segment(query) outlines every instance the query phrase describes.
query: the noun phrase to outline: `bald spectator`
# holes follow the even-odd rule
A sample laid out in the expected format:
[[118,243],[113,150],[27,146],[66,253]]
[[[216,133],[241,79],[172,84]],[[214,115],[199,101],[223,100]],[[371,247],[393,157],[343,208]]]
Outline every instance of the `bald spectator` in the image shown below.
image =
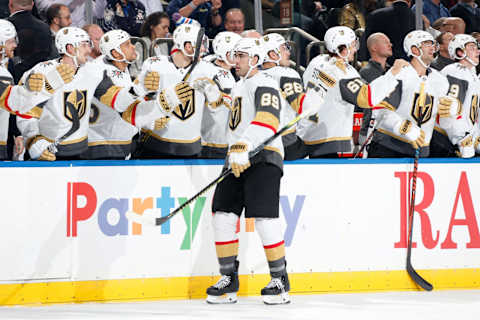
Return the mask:
[[14,66],[14,79],[16,83],[25,71],[29,70],[38,63],[44,61],[52,59],[59,54],[54,48],[49,27],[48,25],[33,16],[31,11],[33,7],[33,0],[9,0],[9,9],[11,14],[8,20],[13,23],[17,31],[19,41],[16,54],[22,61]]
[[480,10],[474,0],[459,0],[457,4],[450,9],[450,13],[452,17],[459,17],[465,22],[466,26],[465,33],[470,34],[476,31],[480,31]]
[[240,34],[244,31],[245,21],[245,17],[241,9],[237,8],[232,8],[227,11],[225,15],[225,19],[224,24],[226,31],[236,32],[234,33]]
[[46,17],[47,19],[47,23],[49,24],[52,35],[55,36],[58,31],[62,28],[70,26],[72,23],[70,11],[68,7],[62,4],[53,4],[48,8]]
[[[362,78],[369,82],[374,80],[384,74],[390,67],[387,63],[387,59],[392,56],[392,45],[389,38],[384,34],[379,32],[370,35],[367,39],[367,48],[370,54],[370,58],[367,64],[359,72]],[[371,118],[371,110],[365,109],[362,111],[364,112],[362,126],[360,132],[360,140],[362,143],[366,139]]]
[[436,39],[439,45],[439,53],[438,55],[431,64],[430,66],[435,69],[439,71],[443,69],[446,66],[450,64],[455,62],[455,61],[451,59],[448,50],[448,46],[450,42],[453,38],[454,36],[452,33],[448,32],[442,32]]
[[100,26],[99,26],[95,24],[88,24],[90,25],[85,25],[83,28],[88,34],[92,42],[93,46],[93,47],[90,53],[90,60],[94,60],[102,54],[99,47],[99,43],[101,38],[104,34],[104,33]]

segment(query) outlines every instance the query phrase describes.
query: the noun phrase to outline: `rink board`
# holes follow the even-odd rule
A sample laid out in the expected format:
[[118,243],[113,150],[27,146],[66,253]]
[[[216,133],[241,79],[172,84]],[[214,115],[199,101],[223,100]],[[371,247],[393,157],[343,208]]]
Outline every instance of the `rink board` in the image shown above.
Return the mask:
[[[132,299],[179,299],[204,297],[206,288],[217,279],[218,270],[211,226],[211,209],[212,189],[162,227],[143,227],[126,220],[125,214],[129,209],[139,213],[166,215],[217,176],[222,166],[220,161],[192,160],[159,161],[117,161],[37,163],[0,163],[0,198],[3,218],[0,227],[0,305],[64,302],[101,301]],[[406,226],[409,196],[409,178],[413,165],[411,159],[387,160],[344,160],[302,160],[286,164],[281,188],[280,215],[285,241],[293,293],[308,294],[312,293],[418,289],[404,271],[406,251]],[[480,160],[426,160],[420,162],[418,180],[412,261],[416,269],[438,289],[465,288],[480,288],[480,243],[478,195],[480,191]],[[257,295],[269,279],[265,255],[253,221],[241,219],[239,223],[241,295]]]

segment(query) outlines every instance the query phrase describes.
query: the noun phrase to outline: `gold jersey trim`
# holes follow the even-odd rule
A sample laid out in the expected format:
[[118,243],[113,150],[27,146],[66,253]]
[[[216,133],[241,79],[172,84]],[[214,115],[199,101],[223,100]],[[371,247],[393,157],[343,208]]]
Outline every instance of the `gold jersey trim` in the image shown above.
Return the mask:
[[[406,139],[396,135],[386,130],[380,128],[376,129],[381,133],[382,133],[398,140],[404,142],[408,144],[411,144],[409,143],[411,142]],[[421,146],[424,147],[428,147],[429,145],[430,144],[425,144]]]
[[219,148],[228,148],[228,144],[219,144],[204,142],[202,142],[202,146],[208,147]]
[[200,140],[201,138],[200,136],[190,140],[171,139],[169,138],[162,137],[154,133],[153,131],[149,130],[145,130],[145,132],[146,132],[158,140],[165,141],[165,142],[178,143],[186,144],[189,143],[194,143]]
[[89,142],[88,141],[88,146],[106,145],[126,145],[131,144],[131,140],[120,141],[116,141],[106,140],[105,141]]
[[[87,136],[85,136],[80,138],[71,140],[61,142],[60,145],[68,145],[78,143],[83,141],[87,139]],[[47,137],[45,137],[46,140],[52,143],[54,143],[54,140]]]
[[310,145],[321,144],[334,141],[347,141],[351,139],[351,137],[332,137],[330,138],[323,139],[317,140],[309,141],[305,141],[303,142],[307,145]]

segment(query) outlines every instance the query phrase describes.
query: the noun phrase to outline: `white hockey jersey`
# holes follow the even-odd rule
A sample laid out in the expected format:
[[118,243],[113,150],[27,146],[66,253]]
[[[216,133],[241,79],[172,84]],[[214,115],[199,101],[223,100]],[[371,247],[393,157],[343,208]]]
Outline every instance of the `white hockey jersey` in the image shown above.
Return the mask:
[[[400,121],[409,120],[415,125],[421,121],[421,128],[425,133],[425,146],[420,149],[420,157],[425,157],[429,155],[429,144],[431,139],[438,110],[439,99],[447,94],[448,88],[448,82],[445,76],[432,69],[427,69],[427,76],[419,76],[416,70],[411,65],[403,68],[397,76],[399,83],[395,89],[381,104],[395,110],[393,111],[385,109],[379,110],[376,118],[380,120],[372,140],[377,143],[382,145],[387,148],[403,154],[407,156],[415,156],[415,150],[406,139],[394,133],[393,127]],[[419,104],[419,93],[422,81],[425,83],[426,102],[423,109]]]
[[[255,148],[268,138],[277,132],[280,124],[281,104],[279,86],[274,78],[263,72],[259,72],[248,79],[238,81],[232,89],[232,95],[233,101],[232,110],[230,114],[228,135],[227,135],[229,146],[239,142],[248,142]],[[264,162],[271,163],[283,169],[283,146],[281,137],[278,137],[263,149],[252,161],[253,163]]]
[[[280,126],[284,126],[296,117],[300,102],[304,94],[304,90],[301,78],[297,71],[291,68],[279,66],[276,66],[262,71],[274,78],[277,82],[282,94],[281,96],[282,104]],[[282,135],[283,146],[286,147],[292,144],[297,140],[296,125],[294,125]]]
[[[132,137],[138,132],[138,129],[130,123],[123,120],[119,112],[111,107],[103,103],[98,98],[93,97],[90,111],[88,137],[88,150],[86,155],[87,159],[112,158],[125,158],[130,154],[131,150]],[[102,73],[105,71],[115,86],[122,87],[129,91],[133,84],[128,69],[121,71],[102,55],[93,62],[97,64],[97,72]]]
[[[207,108],[204,110],[201,129],[202,145],[202,156],[209,158],[225,158],[226,154],[227,154],[228,144],[226,136],[230,111],[226,105],[221,105],[214,108]],[[213,64],[213,66],[217,71],[212,80],[216,83],[220,90],[229,96],[236,81],[230,71]]]
[[[9,125],[10,112],[4,109],[0,109],[0,160],[7,160],[7,141],[8,137]],[[13,78],[7,69],[4,65],[0,65],[0,82],[5,83],[3,84],[9,85],[13,84]]]
[[[73,121],[78,113],[80,125],[78,129],[67,137],[58,147],[57,156],[62,157],[78,156],[86,151],[91,102],[95,96],[106,105],[119,110],[125,110],[134,100],[128,90],[114,85],[105,71],[101,71],[96,63],[86,63],[77,70],[73,80],[54,92],[46,88],[51,98],[36,106],[41,110],[39,119],[22,119],[17,117],[17,124],[22,134],[27,140],[27,146],[37,134],[44,136],[48,141],[53,142],[69,132],[72,127]],[[30,72],[46,74],[59,64],[59,60],[51,60],[38,64],[22,77],[23,83]]]
[[[143,147],[153,153],[157,153],[161,155],[184,156],[193,156],[199,154],[201,150],[201,126],[205,105],[205,97],[202,93],[192,89],[188,97],[184,99],[180,105],[173,109],[168,126],[160,130],[152,130],[148,131]],[[157,57],[151,57],[144,62],[142,69],[137,79],[143,79],[148,72],[156,72],[160,75],[159,86],[159,91],[182,81],[183,77],[189,69],[190,65],[185,68],[177,68],[171,57],[161,56]],[[191,85],[195,79],[206,77],[212,79],[218,72],[216,68],[210,63],[200,60],[190,75],[188,82]],[[139,81],[134,86],[137,95],[142,96],[147,93],[141,82],[143,81]]]
[[299,121],[299,135],[306,145],[310,156],[318,156],[340,152],[350,152],[352,148],[353,115],[355,105],[364,108],[372,108],[395,88],[397,81],[390,72],[368,84],[361,78],[357,70],[343,60],[325,55],[320,55],[313,59],[307,67],[303,76],[303,80],[305,88],[320,86],[327,90],[324,102],[315,116]]
[[440,71],[447,78],[449,86],[448,93],[449,96],[457,99],[461,107],[460,113],[456,119],[444,118],[437,119],[432,138],[432,148],[435,156],[450,156],[455,154],[455,145],[469,133],[478,133],[478,122],[477,124],[480,92],[480,81],[476,75],[474,66],[470,70],[459,63],[452,63]]

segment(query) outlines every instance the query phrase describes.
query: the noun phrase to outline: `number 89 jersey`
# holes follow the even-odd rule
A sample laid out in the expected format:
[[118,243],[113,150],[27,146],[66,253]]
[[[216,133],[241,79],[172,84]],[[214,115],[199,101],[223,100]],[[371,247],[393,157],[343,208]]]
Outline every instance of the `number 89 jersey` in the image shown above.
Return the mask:
[[[282,106],[278,84],[273,77],[263,72],[259,72],[253,76],[236,83],[232,90],[232,95],[233,101],[228,124],[228,131],[227,135],[229,146],[238,142],[250,142],[253,148],[255,148],[268,138],[277,132],[280,128],[280,114]],[[283,168],[283,146],[281,136],[266,146],[253,160],[254,163],[263,162],[274,164],[281,169]]]

